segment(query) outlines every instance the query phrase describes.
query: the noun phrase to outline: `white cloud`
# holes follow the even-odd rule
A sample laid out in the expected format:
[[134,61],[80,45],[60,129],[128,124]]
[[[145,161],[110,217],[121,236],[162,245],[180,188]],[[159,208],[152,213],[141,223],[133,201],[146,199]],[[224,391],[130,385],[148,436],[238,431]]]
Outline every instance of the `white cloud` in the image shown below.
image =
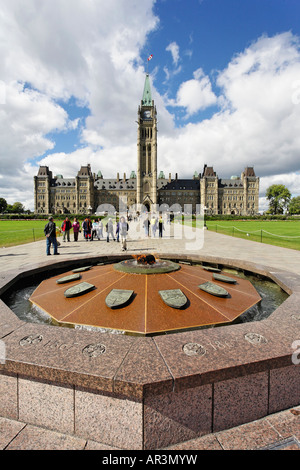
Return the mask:
[[163,70],[164,70],[166,78],[164,82],[164,84],[165,84],[173,77],[177,75],[182,71],[182,67],[180,66],[176,68],[171,70],[166,66],[164,66]]
[[[62,106],[73,96],[78,103],[90,108],[90,115],[83,124],[82,143],[87,153],[98,155],[94,146],[104,145],[111,149],[132,144],[136,136],[136,120],[137,105],[140,101],[144,79],[143,62],[139,56],[148,33],[157,27],[158,19],[152,12],[153,0],[138,1],[134,0],[115,0],[111,3],[104,0],[73,0],[71,6],[69,0],[27,0],[26,4],[21,0],[2,0],[0,7],[0,54],[2,58],[0,66],[1,87],[0,92],[0,158],[0,174],[5,176],[1,181],[1,195],[5,194],[11,204],[19,195],[19,187],[23,186],[20,176],[26,177],[28,191],[33,194],[32,168],[25,170],[26,164],[48,152],[55,151],[55,142],[49,137],[49,133],[78,129],[79,119],[70,120]],[[68,167],[69,156],[60,157],[61,173]],[[82,162],[77,162],[76,173]],[[33,197],[29,208],[33,208]]]
[[[229,177],[242,171],[247,166],[254,166],[257,175],[263,177],[273,175],[293,174],[300,169],[299,157],[300,151],[300,135],[299,131],[300,113],[300,106],[295,99],[295,84],[300,74],[299,38],[288,32],[271,38],[262,37],[233,59],[224,70],[219,72],[216,80],[222,94],[218,97],[218,105],[222,104],[220,110],[209,119],[180,128],[172,142],[171,138],[160,138],[159,150],[164,160],[160,162],[161,166],[166,165],[166,171],[171,169],[172,162],[176,162],[176,168],[182,176],[189,176],[194,168],[200,171],[204,163],[212,164],[220,177]],[[199,92],[192,92],[198,87],[202,89],[197,82],[203,80],[200,75],[193,80],[183,83],[178,93],[175,105],[183,104],[190,113],[199,108],[201,104]],[[195,103],[191,100],[194,95]]]
[[294,172],[296,173],[290,172],[292,173],[288,173],[282,174],[262,177],[260,181],[260,190],[261,194],[265,194],[266,190],[273,184],[283,184],[288,188],[292,195],[300,195],[300,172]]
[[177,64],[180,62],[180,56],[179,52],[180,48],[176,42],[172,42],[166,47],[166,51],[170,52],[172,56],[173,66],[174,66],[172,70],[166,66],[164,66],[163,70],[164,70],[166,77],[164,83],[166,83],[173,77],[179,74],[182,70],[182,66]]
[[41,156],[47,151],[51,151],[55,145],[46,135],[54,131],[63,131],[75,124],[68,120],[68,116],[64,109],[55,103],[52,99],[37,91],[26,89],[23,84],[16,82],[6,84],[5,91],[6,99],[4,105],[0,106],[0,173],[1,177],[0,184],[1,197],[5,198],[9,203],[20,202],[27,208],[33,208],[33,177],[36,173],[37,168],[30,165],[28,161]]
[[[118,171],[127,173],[136,168],[136,117],[144,82],[144,62],[139,55],[146,42],[148,33],[156,29],[159,21],[152,11],[155,0],[115,0],[111,3],[104,0],[73,0],[71,10],[69,0],[13,0],[2,0],[0,6],[0,87],[0,195],[12,203],[24,196],[33,209],[33,176],[37,171],[36,161],[46,154],[40,163],[47,164],[54,173],[74,176],[82,164],[91,163],[93,171],[101,170],[106,177],[114,176]],[[194,171],[201,171],[205,163],[213,166],[221,178],[242,172],[245,166],[254,166],[257,175],[261,176],[261,197],[268,180],[282,179],[294,193],[300,194],[299,184],[300,114],[299,84],[300,68],[299,38],[289,32],[259,39],[233,58],[225,69],[218,72],[214,85],[197,63],[192,79],[180,83],[175,99],[171,101],[160,95],[152,82],[152,94],[157,107],[159,124],[158,167],[167,174],[177,172],[180,177],[191,177]],[[79,121],[82,128],[80,148],[70,154],[58,153],[50,134],[79,128]],[[91,114],[84,122],[69,118],[63,106],[71,97],[88,108]],[[186,112],[186,118],[193,116],[194,123],[186,121],[179,129],[174,129],[173,116],[167,111],[170,105],[177,111],[179,107]],[[174,41],[166,48],[172,55],[174,70],[165,72],[173,75],[182,70],[179,45]],[[212,117],[201,122],[195,122],[196,113],[216,103],[220,107]]]
[[177,66],[180,59],[179,48],[178,44],[176,42],[172,42],[166,47],[166,51],[170,52],[171,53],[174,65]]
[[217,98],[212,89],[211,83],[209,77],[205,76],[202,69],[200,68],[194,72],[194,79],[187,81],[182,83],[177,93],[177,96],[175,101],[168,103],[174,106],[184,107],[187,111],[187,117],[192,115],[200,110],[202,110],[212,105],[216,104]]
[[[29,0],[25,3],[21,0],[2,0],[0,8],[1,27],[0,32],[0,47],[1,57],[5,57],[1,67],[1,79],[5,81],[18,79],[29,83],[38,89],[56,98],[68,98],[73,95],[89,102],[90,98],[91,86],[97,78],[98,88],[104,81],[116,86],[117,75],[110,72],[123,70],[130,66],[131,62],[139,58],[139,51],[148,32],[156,27],[158,20],[152,13],[153,0],[145,0],[141,3],[134,0],[116,0],[109,2],[102,0],[73,0],[71,7],[69,0],[45,0],[41,2],[34,0]],[[99,70],[103,73],[96,75]]]
[[93,172],[96,173],[101,169],[104,178],[115,177],[118,171],[122,177],[124,172],[129,176],[132,170],[136,171],[136,143],[128,146],[117,146],[96,150],[94,150],[90,145],[67,154],[62,152],[49,154],[40,161],[40,165],[45,165],[50,168],[54,175],[61,174],[66,178],[75,176],[82,165],[90,164]]
[[28,160],[43,155],[45,151],[51,150],[54,146],[53,142],[46,137],[48,133],[59,130],[65,130],[69,124],[67,114],[63,108],[58,105],[45,95],[36,91],[25,88],[22,83],[13,82],[6,85],[6,103],[0,107],[0,173],[8,176],[21,174],[24,163]]

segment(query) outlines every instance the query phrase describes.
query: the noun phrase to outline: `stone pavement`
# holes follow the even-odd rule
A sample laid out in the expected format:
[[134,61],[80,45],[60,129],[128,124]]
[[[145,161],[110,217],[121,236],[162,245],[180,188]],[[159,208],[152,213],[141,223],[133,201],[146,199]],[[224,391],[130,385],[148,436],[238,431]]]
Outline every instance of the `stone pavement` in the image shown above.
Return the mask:
[[[300,274],[300,251],[283,248],[228,236],[206,230],[195,229],[185,226],[178,225],[175,229],[175,233],[164,233],[164,237],[159,239],[157,234],[155,238],[146,238],[139,233],[137,224],[131,223],[129,231],[127,249],[128,254],[144,253],[185,254],[190,255],[194,254],[206,256],[213,256],[226,259],[243,260],[271,267],[280,270],[287,270]],[[6,271],[13,269],[21,269],[27,265],[44,262],[50,260],[46,255],[46,241],[42,241],[6,248],[0,248],[0,269]],[[72,234],[70,242],[63,242],[60,236],[61,247],[59,247],[60,259],[69,259],[73,256],[87,258],[91,255],[106,255],[121,254],[121,243],[110,240],[108,244],[105,239],[86,242],[80,233],[79,241],[74,243]]]
[[[188,228],[176,227],[175,232],[161,238],[143,238],[133,223],[130,227],[128,243],[128,254],[134,254],[138,253],[191,254],[223,258],[244,261],[249,261],[267,266],[277,270],[287,270],[300,274],[300,251],[287,249],[236,238],[212,232]],[[298,406],[238,427],[209,435],[173,446],[168,449],[181,451],[190,450],[226,450],[243,449],[300,450],[300,406]],[[0,417],[0,450],[27,450],[31,449],[64,450],[114,450],[100,443],[86,440]],[[16,269],[21,270],[27,266],[48,261],[46,254],[46,244],[44,240],[33,243],[7,248],[0,248],[0,272],[5,272]],[[78,242],[61,242],[59,259],[69,259],[73,256],[87,258],[91,255],[110,255],[122,253],[121,244],[113,241],[107,243],[106,240],[87,242],[81,237]]]

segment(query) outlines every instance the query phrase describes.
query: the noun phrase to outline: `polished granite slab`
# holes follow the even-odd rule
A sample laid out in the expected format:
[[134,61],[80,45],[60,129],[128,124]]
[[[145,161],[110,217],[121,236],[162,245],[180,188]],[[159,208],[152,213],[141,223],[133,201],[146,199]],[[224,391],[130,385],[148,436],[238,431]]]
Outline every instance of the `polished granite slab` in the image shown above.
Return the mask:
[[[113,264],[102,266],[95,266],[85,272],[81,272],[81,279],[64,284],[57,284],[61,279],[70,276],[72,271],[66,272],[62,275],[56,275],[42,282],[35,290],[30,298],[31,302],[48,314],[58,322],[70,324],[87,325],[143,334],[180,330],[188,328],[231,322],[252,306],[258,303],[262,299],[249,281],[233,275],[230,277],[236,282],[230,285],[222,281],[215,280],[212,273],[199,266],[182,265],[174,272],[159,274],[133,274],[116,271]],[[165,303],[160,294],[161,290],[171,292],[180,290],[187,300],[186,305],[181,309],[173,308]],[[120,308],[111,310],[108,305],[107,299],[112,291],[121,291],[134,292],[128,303]],[[66,298],[66,292],[84,283],[94,286],[94,289],[79,297]],[[224,298],[217,297],[201,290],[199,287],[209,282],[218,288],[225,288],[228,295]]]

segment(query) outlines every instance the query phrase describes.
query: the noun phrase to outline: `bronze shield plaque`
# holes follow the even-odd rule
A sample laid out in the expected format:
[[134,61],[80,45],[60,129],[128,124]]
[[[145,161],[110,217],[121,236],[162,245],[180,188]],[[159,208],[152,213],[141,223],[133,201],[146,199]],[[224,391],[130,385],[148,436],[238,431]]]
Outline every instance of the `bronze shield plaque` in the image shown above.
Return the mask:
[[83,282],[81,283],[71,287],[65,291],[64,295],[68,298],[71,298],[83,295],[89,292],[95,288],[95,286],[91,284],[86,282]]
[[128,304],[132,297],[134,292],[133,290],[132,290],[113,289],[108,295],[105,300],[106,305],[111,309],[115,309],[120,308]]
[[75,269],[71,272],[75,273],[78,273],[90,270],[93,267],[91,266],[85,266],[87,267],[83,267]]
[[223,288],[211,282],[207,282],[197,286],[203,291],[215,296],[220,297],[226,297],[228,296],[228,292]]
[[170,307],[179,309],[184,307],[187,303],[187,299],[183,292],[179,289],[175,289],[171,290],[163,290],[159,291],[159,293],[163,301]]
[[70,282],[81,279],[81,275],[79,274],[75,274],[67,276],[66,276],[57,280],[56,283],[58,284],[62,284]]
[[203,269],[207,271],[219,273],[222,271],[218,268],[216,268],[209,266],[202,266]]
[[219,274],[213,274],[213,278],[216,280],[232,284],[235,284],[237,281],[234,279],[227,276],[226,276]]

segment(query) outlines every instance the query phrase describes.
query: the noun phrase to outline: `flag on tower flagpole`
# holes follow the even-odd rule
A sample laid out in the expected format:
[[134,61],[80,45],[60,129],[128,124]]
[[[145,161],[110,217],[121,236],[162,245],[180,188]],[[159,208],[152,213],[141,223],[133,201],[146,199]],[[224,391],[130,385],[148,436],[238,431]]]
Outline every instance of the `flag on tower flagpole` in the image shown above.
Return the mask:
[[150,61],[153,57],[152,53],[148,58],[147,60]]

